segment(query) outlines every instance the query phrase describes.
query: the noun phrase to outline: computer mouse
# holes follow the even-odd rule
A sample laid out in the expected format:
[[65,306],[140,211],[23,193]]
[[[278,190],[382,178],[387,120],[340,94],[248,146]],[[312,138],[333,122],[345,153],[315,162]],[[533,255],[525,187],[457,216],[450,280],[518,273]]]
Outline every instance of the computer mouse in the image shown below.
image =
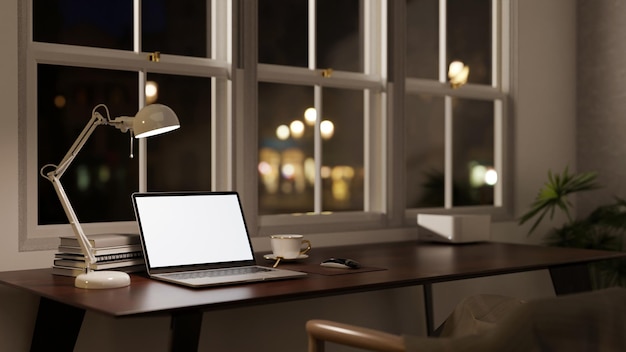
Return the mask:
[[330,258],[328,259],[323,261],[320,265],[326,267],[346,269],[355,269],[360,268],[360,263],[351,259],[339,258]]

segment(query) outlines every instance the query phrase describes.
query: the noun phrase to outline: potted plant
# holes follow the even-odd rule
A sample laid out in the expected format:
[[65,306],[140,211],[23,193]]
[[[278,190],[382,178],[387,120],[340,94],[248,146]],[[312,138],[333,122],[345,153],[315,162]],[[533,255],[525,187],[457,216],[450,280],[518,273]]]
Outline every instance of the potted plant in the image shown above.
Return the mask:
[[[596,182],[597,172],[585,172],[570,174],[567,166],[562,174],[554,174],[548,170],[548,180],[540,190],[530,209],[519,220],[520,226],[534,218],[534,222],[528,233],[532,234],[547,215],[552,220],[556,211],[563,212],[568,220],[560,227],[552,228],[546,236],[546,244],[556,246],[620,251],[624,250],[624,237],[626,233],[626,200],[616,197],[614,202],[610,204],[599,206],[586,217],[577,219],[572,216],[573,205],[568,196],[578,192],[594,190],[600,187]],[[590,272],[592,283],[595,288],[618,286],[626,286],[626,260],[619,260],[601,261],[590,265]]]

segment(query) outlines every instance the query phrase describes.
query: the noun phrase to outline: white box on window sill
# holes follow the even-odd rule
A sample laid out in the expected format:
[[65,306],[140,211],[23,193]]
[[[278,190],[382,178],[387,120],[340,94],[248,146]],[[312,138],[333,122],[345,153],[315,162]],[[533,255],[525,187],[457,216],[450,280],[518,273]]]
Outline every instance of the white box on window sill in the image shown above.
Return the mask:
[[490,239],[491,227],[491,219],[490,215],[471,215],[465,214],[453,215],[417,214],[418,232],[418,236],[419,240],[453,243],[465,243],[487,241]]

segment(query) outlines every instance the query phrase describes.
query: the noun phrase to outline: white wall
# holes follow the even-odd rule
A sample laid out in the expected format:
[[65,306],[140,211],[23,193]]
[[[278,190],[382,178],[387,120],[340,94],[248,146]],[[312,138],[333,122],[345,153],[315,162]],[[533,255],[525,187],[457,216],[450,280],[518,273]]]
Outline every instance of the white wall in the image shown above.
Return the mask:
[[[559,170],[567,164],[575,167],[575,2],[570,0],[523,0],[516,4],[519,10],[517,70],[514,107],[515,179],[514,198],[517,216],[524,212],[545,180],[547,169]],[[288,351],[305,350],[306,340],[302,329],[307,318],[331,318],[387,330],[392,332],[422,334],[424,330],[420,288],[408,288],[261,306],[257,307],[207,313],[204,317],[201,349],[228,350],[236,342],[236,350],[259,350]],[[17,0],[0,2],[0,41],[3,49],[0,53],[0,103],[2,107],[0,135],[0,196],[0,223],[3,229],[0,239],[0,271],[46,267],[52,262],[53,251],[35,252],[18,252],[18,189],[17,54]],[[87,313],[76,349],[82,351],[95,346],[97,351],[124,350],[166,350],[166,337],[169,321],[165,318],[140,318],[116,320],[97,314]],[[553,294],[547,272],[530,273],[434,285],[437,322],[441,321],[461,298],[469,294],[482,292],[499,293],[529,298]],[[23,351],[28,349],[36,308],[36,299],[7,287],[0,287],[0,350]],[[517,242],[539,242],[536,236],[527,239],[524,229],[518,227],[515,221],[494,224],[492,233],[495,240]],[[282,346],[263,339],[259,333],[251,333],[252,328],[274,332],[277,325],[287,338]],[[318,244],[328,239],[319,237]]]
[[586,192],[579,197],[579,214],[587,215],[600,206],[613,203],[615,197],[626,198],[625,167],[626,147],[624,140],[626,128],[626,90],[623,83],[626,73],[624,58],[626,51],[626,42],[623,37],[626,30],[626,1],[606,1],[578,0],[578,23],[577,62],[578,72],[577,139],[581,147],[577,150],[578,168],[582,171],[598,171],[598,181],[603,187],[592,192]]

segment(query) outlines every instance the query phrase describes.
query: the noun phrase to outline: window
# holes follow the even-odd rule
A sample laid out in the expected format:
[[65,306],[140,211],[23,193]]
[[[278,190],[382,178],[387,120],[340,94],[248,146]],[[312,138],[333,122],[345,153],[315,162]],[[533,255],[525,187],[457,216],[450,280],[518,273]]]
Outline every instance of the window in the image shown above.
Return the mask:
[[[406,197],[407,217],[414,218],[416,212],[440,211],[444,209],[458,211],[464,210],[492,212],[503,205],[503,184],[506,173],[502,158],[505,140],[507,76],[506,53],[504,49],[502,18],[506,18],[507,2],[494,0],[467,1],[449,0],[408,0],[406,6],[406,18],[407,38],[406,49],[405,142]],[[460,61],[470,69],[467,83],[460,88],[448,83],[448,70],[452,61]]]
[[[325,118],[320,121],[319,132],[322,166],[318,173],[316,169],[315,158],[316,131],[315,126],[317,115],[313,102],[314,91],[312,87],[267,83],[260,83],[259,88],[260,105],[259,118],[261,122],[259,129],[260,143],[259,148],[260,214],[303,213],[315,212],[315,196],[316,177],[321,177],[321,204],[317,204],[324,211],[364,211],[363,193],[364,160],[363,153],[364,138],[363,105],[363,91],[332,88],[324,88],[321,95],[323,102]],[[348,146],[360,146],[352,149]]]
[[[405,0],[250,0],[207,1],[171,0],[139,1],[30,0],[24,5],[21,26],[21,166],[24,182],[20,195],[22,249],[53,248],[54,238],[71,232],[52,186],[38,174],[42,165],[59,162],[87,122],[95,106],[104,102],[113,117],[135,114],[144,105],[158,102],[170,106],[180,118],[181,128],[173,133],[132,143],[129,136],[107,126],[96,130],[61,181],[86,232],[137,231],[129,195],[135,191],[202,190],[238,190],[241,194],[248,225],[256,236],[285,231],[324,233],[414,227],[416,212],[452,212],[475,211],[497,213],[504,203],[507,174],[503,161],[507,148],[507,25],[509,0]],[[447,75],[449,64],[457,59],[470,68],[468,83],[460,87],[450,85]]]
[[71,234],[64,212],[50,182],[39,176],[40,167],[60,161],[89,120],[95,105],[105,104],[112,117],[132,116],[145,104],[160,103],[170,106],[177,114],[182,126],[177,132],[144,141],[131,141],[130,136],[110,127],[101,127],[96,129],[62,178],[63,185],[82,225],[88,233],[110,231],[136,231],[130,195],[134,191],[209,190],[213,182],[212,163],[224,157],[213,151],[214,127],[226,124],[230,116],[222,114],[214,121],[211,111],[224,110],[228,99],[213,103],[211,96],[219,94],[226,97],[229,63],[222,59],[228,56],[216,50],[225,46],[228,30],[226,22],[214,18],[223,18],[228,11],[227,3],[164,0],[143,2],[128,0],[113,1],[49,0],[27,1],[22,48],[25,55],[26,82],[22,105],[27,128],[21,137],[27,140],[25,166],[26,186],[22,196],[26,205],[22,214],[27,235],[22,244],[23,248],[40,247],[32,241]]
[[[37,67],[37,131],[36,129],[38,163],[35,167],[40,168],[49,163],[56,164],[61,160],[90,118],[92,109],[100,102],[109,101],[115,104],[109,104],[109,110],[130,112],[137,109],[138,104],[137,73],[129,71],[89,68],[46,64],[40,63]],[[138,161],[130,158],[130,145],[128,136],[114,129],[98,128],[93,134],[62,179],[63,184],[73,205],[80,215],[80,222],[94,222],[106,220],[125,221],[132,220],[133,213],[130,205],[125,202],[127,195],[138,189]],[[66,224],[67,220],[53,187],[47,179],[38,176],[38,221],[40,225],[57,224]],[[117,192],[110,191],[116,188]]]
[[[269,232],[272,225],[309,223],[314,232],[322,221],[355,225],[355,216],[380,218],[384,211],[380,200],[384,170],[372,167],[382,161],[378,150],[368,149],[368,144],[381,145],[386,129],[372,129],[376,121],[385,120],[385,65],[385,1],[343,1],[321,0],[280,1],[260,0],[258,14],[259,85],[258,136],[259,145],[258,170],[259,176],[258,213],[265,231]],[[308,216],[286,216],[296,214]]]

